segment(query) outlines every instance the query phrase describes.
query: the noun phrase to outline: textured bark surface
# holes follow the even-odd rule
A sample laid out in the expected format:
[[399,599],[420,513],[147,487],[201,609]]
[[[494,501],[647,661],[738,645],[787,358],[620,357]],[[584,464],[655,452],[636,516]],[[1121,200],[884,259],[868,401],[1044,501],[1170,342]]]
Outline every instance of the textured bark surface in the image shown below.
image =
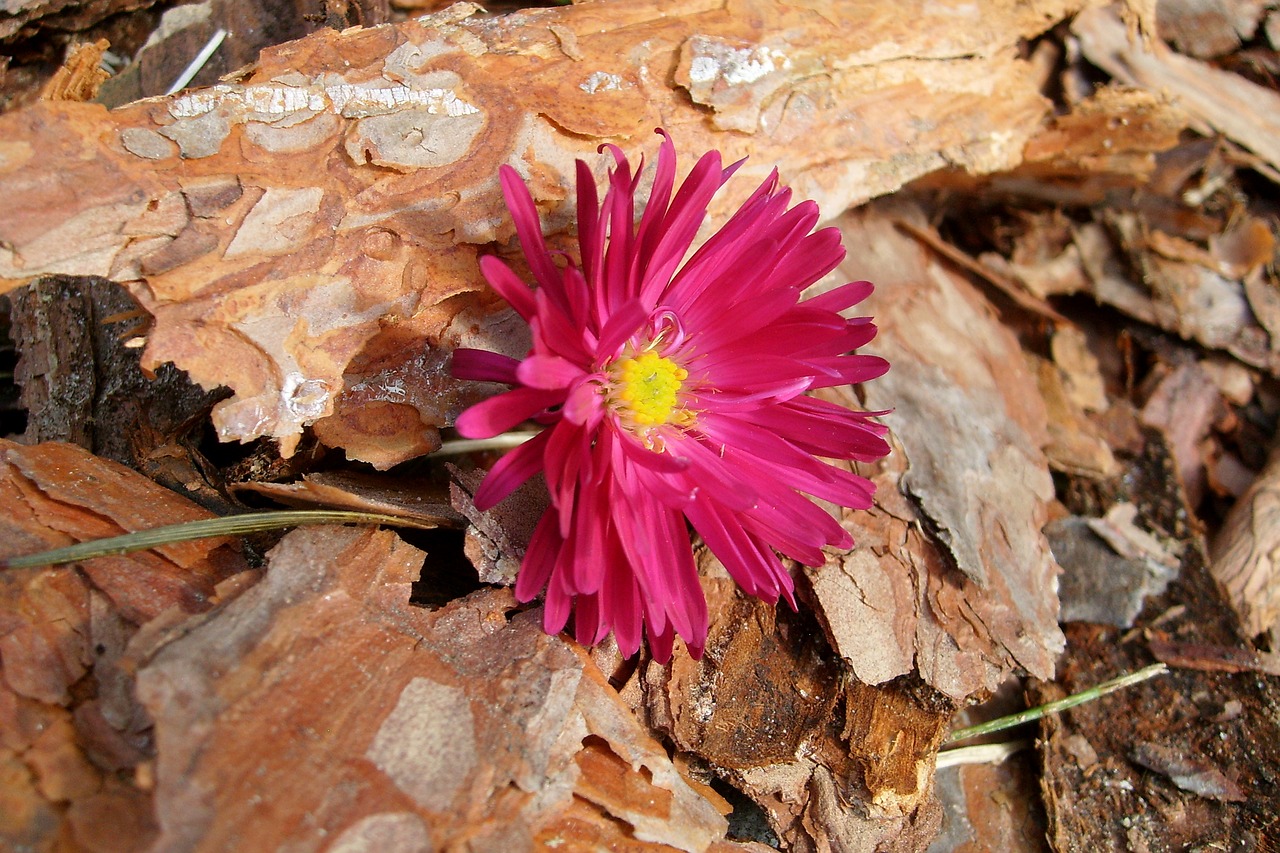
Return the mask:
[[[602,2],[487,17],[469,5],[394,26],[322,32],[275,48],[219,86],[119,107],[51,102],[0,117],[0,274],[11,294],[29,441],[70,438],[212,504],[271,500],[378,508],[468,528],[403,534],[336,528],[291,533],[252,571],[241,557],[263,543],[189,545],[62,568],[0,572],[0,845],[161,848],[766,850],[1025,851],[1194,846],[1275,846],[1276,729],[1275,474],[1264,459],[1280,416],[1274,169],[1264,105],[1279,74],[1280,13],[1250,0],[1133,2],[1117,15],[1069,3]],[[546,492],[536,480],[495,511],[477,512],[470,497],[494,453],[440,456],[378,476],[323,447],[385,467],[430,451],[460,407],[494,390],[447,380],[449,351],[460,343],[525,354],[526,332],[484,286],[474,261],[487,252],[521,263],[495,175],[508,162],[530,183],[552,245],[573,252],[572,159],[603,173],[602,141],[652,154],[654,126],[669,128],[688,165],[708,147],[750,158],[707,218],[712,227],[773,167],[841,229],[850,255],[839,276],[875,280],[876,352],[893,370],[865,388],[825,391],[854,406],[889,409],[894,455],[863,472],[879,485],[875,508],[840,516],[859,545],[797,575],[799,613],[745,599],[709,553],[698,552],[712,628],[704,659],[621,660],[610,641],[589,652],[541,632],[539,605],[515,606],[508,591]],[[6,554],[209,513],[68,444],[0,445]],[[382,4],[214,1],[174,9],[132,67],[105,87],[116,100],[162,91],[216,26],[279,18],[280,33],[382,13]],[[1032,701],[1084,688],[1155,659],[1182,671],[1050,721],[1015,766],[954,768],[966,753],[938,753],[949,725],[1024,708],[1022,672]],[[202,402],[167,361],[231,395],[213,417],[219,434],[248,448],[202,440]],[[103,279],[122,280],[152,318],[108,319],[128,307]],[[256,51],[240,32],[218,56],[229,71]],[[1203,533],[1218,528],[1216,579],[1205,570]],[[146,343],[147,380],[125,342]],[[994,705],[965,708],[1000,687]]]
[[[1084,14],[1073,23],[1073,31],[1081,38],[1081,45],[1089,59],[1119,80],[1141,88],[1161,92],[1209,127],[1254,152],[1274,169],[1280,168],[1280,133],[1275,121],[1280,108],[1280,95],[1234,74],[1172,51],[1159,42],[1146,45],[1129,40],[1120,16],[1113,9],[1094,9]],[[1186,27],[1203,35],[1211,33],[1211,25],[1188,14]],[[1165,7],[1173,14],[1177,3]],[[1182,33],[1170,33],[1176,42]]]
[[0,118],[0,171],[11,202],[0,215],[0,277],[14,282],[47,273],[95,274],[126,282],[156,319],[143,362],[151,367],[171,360],[204,386],[227,385],[236,395],[216,408],[214,422],[226,441],[274,435],[288,453],[305,425],[316,423],[323,441],[382,467],[429,451],[467,397],[442,376],[446,352],[458,343],[513,346],[500,308],[483,295],[474,260],[482,244],[511,238],[496,181],[498,164],[511,163],[530,179],[553,235],[569,227],[571,159],[585,156],[601,170],[600,142],[617,142],[631,154],[653,149],[652,128],[666,126],[686,152],[719,146],[730,160],[749,154],[750,160],[711,216],[723,214],[775,165],[800,196],[817,199],[829,215],[946,166],[982,173],[1013,166],[1047,109],[1032,67],[1016,57],[1018,41],[1039,34],[1078,6],[1069,2],[1004,3],[964,8],[849,2],[810,7],[747,2],[688,4],[603,2],[485,19],[464,3],[432,18],[391,26],[316,34],[265,54],[243,80],[106,112],[94,105],[44,104]]
[[[957,701],[994,687],[1015,667],[1048,678],[1064,642],[1057,626],[1056,565],[1042,534],[1054,492],[1043,448],[1047,443],[1046,412],[1015,336],[997,320],[991,304],[963,276],[894,224],[901,220],[923,227],[921,211],[909,205],[872,205],[840,221],[850,258],[845,267],[878,283],[866,306],[882,330],[875,349],[894,365],[888,375],[863,389],[871,410],[892,408],[898,452],[883,464],[878,511],[850,514],[856,540],[873,544],[841,558],[839,574],[824,568],[812,573],[816,592],[839,648],[861,680],[876,683],[916,670],[926,682]],[[830,593],[831,611],[822,599]]]
[[642,849],[703,850],[725,834],[726,822],[714,805],[687,782],[579,649],[543,633],[534,618],[512,614],[514,602],[506,591],[484,591],[433,613],[409,605],[409,587],[425,556],[387,531],[316,529],[292,533],[271,553],[265,580],[152,651],[136,643],[139,695],[156,723],[158,844],[181,849],[225,849],[251,837],[255,846],[307,849],[443,849],[464,845],[519,851],[574,835],[576,825],[567,810],[577,802],[602,828],[621,820]]
[[84,4],[69,0],[14,0],[5,4],[0,16],[0,40],[10,40],[20,37],[25,29],[48,25],[60,28],[75,30],[83,29],[112,15],[153,5],[154,0],[103,0],[99,2]]
[[15,369],[15,382],[23,388],[19,402],[29,415],[22,442],[64,441],[74,443],[97,455],[156,475],[158,458],[173,460],[184,453],[177,443],[201,425],[220,394],[195,388],[179,371],[167,365],[148,378],[139,367],[139,350],[128,346],[131,330],[145,329],[145,319],[128,293],[109,281],[52,276],[9,294],[10,335],[21,355]]
[[1280,456],[1273,455],[1270,462],[1236,504],[1213,543],[1211,570],[1214,577],[1223,587],[1240,617],[1245,635],[1251,637],[1267,632],[1280,637]]
[[[83,849],[105,842],[133,850],[156,844],[191,849],[288,844],[304,849],[401,849],[467,843],[519,850],[562,843],[628,844],[643,850],[750,849],[724,840],[726,805],[702,783],[685,778],[581,650],[543,633],[533,613],[517,614],[508,591],[484,591],[434,612],[410,605],[410,589],[425,556],[389,532],[325,527],[291,534],[272,552],[262,581],[216,541],[177,544],[142,554],[99,558],[68,568],[5,570],[0,576],[0,754],[6,843],[44,850],[61,834]],[[80,539],[208,515],[205,511],[126,470],[65,444],[23,448],[4,442],[0,484],[6,491],[5,556]]]
[[[156,826],[149,793],[133,779],[153,754],[151,720],[135,699],[132,667],[126,662],[125,648],[142,623],[178,620],[214,605],[221,581],[245,570],[244,562],[219,540],[170,545],[145,554],[97,558],[75,566],[38,569],[4,569],[0,574],[0,734],[0,810],[5,844],[13,849],[49,850],[58,838],[78,849],[99,849],[102,844],[140,850],[154,839]],[[0,498],[5,508],[0,552],[6,557],[183,520],[207,518],[209,513],[133,472],[70,445],[49,443],[26,449],[4,440],[0,445]]]
[[918,850],[936,833],[941,815],[932,794],[934,759],[954,707],[937,692],[910,678],[873,687],[840,675],[842,665],[809,614],[776,610],[737,592],[714,558],[703,552],[699,563],[713,578],[704,583],[713,616],[705,659],[676,658],[667,668],[650,663],[640,677],[643,710],[651,725],[668,736],[681,751],[706,759],[763,809],[770,828],[789,850]]

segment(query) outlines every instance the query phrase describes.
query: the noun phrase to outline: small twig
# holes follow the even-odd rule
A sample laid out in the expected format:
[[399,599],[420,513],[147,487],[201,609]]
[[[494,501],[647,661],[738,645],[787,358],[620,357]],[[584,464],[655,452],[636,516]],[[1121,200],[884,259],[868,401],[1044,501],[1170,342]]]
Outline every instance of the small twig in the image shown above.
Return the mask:
[[507,450],[518,446],[536,437],[539,433],[526,431],[505,433],[486,439],[465,439],[443,442],[441,447],[432,454],[432,456],[449,456],[493,450]]
[[1089,690],[1015,714],[952,732],[943,743],[950,743],[1015,727],[1097,699],[1112,692],[1141,682],[1168,671],[1164,663],[1157,663],[1137,671],[1102,683]]
[[949,749],[939,752],[935,767],[940,770],[947,767],[970,764],[997,764],[1020,751],[1033,745],[1029,738],[1001,743],[983,744]]
[[213,35],[203,48],[166,91],[165,95],[171,95],[186,87],[205,65],[225,39],[228,34],[225,29],[219,28]]
[[372,525],[381,525],[430,529],[435,526],[403,517],[367,512],[323,510],[286,510],[255,513],[202,520],[164,526],[113,537],[83,542],[79,544],[0,561],[0,566],[7,568],[25,568],[79,562],[96,557],[119,555],[185,541],[226,536],[235,536],[302,525],[350,523]]
[[1066,318],[1058,312],[1046,301],[1027,292],[1013,280],[989,268],[929,230],[923,229],[905,220],[896,218],[891,221],[897,227],[961,268],[985,280],[1022,308],[1056,323],[1066,323]]

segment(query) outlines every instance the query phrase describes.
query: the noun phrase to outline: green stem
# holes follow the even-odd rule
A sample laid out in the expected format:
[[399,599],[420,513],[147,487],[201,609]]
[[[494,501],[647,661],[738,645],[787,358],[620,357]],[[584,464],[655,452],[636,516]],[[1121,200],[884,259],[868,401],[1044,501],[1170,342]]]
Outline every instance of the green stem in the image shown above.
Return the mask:
[[355,511],[319,510],[286,510],[253,513],[208,519],[164,526],[108,538],[93,540],[65,547],[0,561],[0,566],[7,568],[25,568],[84,561],[95,557],[117,555],[198,539],[240,535],[303,525],[328,524],[354,524],[381,525],[429,529],[434,526],[403,517]]
[[1165,663],[1156,663],[1135,672],[1109,680],[1083,692],[1018,713],[984,723],[953,731],[943,743],[950,743],[1015,727],[1097,699],[1112,692],[1141,682],[1168,671]]

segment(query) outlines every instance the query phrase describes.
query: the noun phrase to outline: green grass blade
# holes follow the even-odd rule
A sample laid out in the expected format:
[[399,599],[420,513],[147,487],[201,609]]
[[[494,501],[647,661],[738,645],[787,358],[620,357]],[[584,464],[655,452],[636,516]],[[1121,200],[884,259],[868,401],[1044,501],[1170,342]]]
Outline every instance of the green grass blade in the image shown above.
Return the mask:
[[328,524],[349,524],[380,525],[429,529],[435,526],[407,518],[383,514],[354,511],[322,510],[283,510],[238,515],[174,524],[103,539],[94,540],[34,554],[10,558],[0,563],[5,568],[25,568],[78,562],[101,556],[119,555],[185,541],[226,536],[236,536],[303,525]]
[[994,720],[954,731],[943,742],[950,743],[1015,727],[1095,700],[1111,692],[1142,682],[1167,671],[1167,665],[1158,662],[1132,673],[1112,679],[1080,693],[1021,712]]

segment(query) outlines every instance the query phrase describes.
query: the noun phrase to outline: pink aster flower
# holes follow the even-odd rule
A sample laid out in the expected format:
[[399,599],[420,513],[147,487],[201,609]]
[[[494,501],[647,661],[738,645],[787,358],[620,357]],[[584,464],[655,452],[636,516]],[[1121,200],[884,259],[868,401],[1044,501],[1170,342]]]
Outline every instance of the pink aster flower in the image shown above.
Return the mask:
[[545,629],[558,634],[573,611],[576,636],[585,645],[597,644],[612,630],[624,655],[636,652],[646,630],[655,659],[666,662],[678,633],[696,658],[702,654],[708,628],[707,606],[696,572],[687,524],[692,526],[743,590],[773,604],[782,596],[794,607],[793,581],[779,554],[811,566],[824,564],[823,545],[850,548],[851,537],[812,497],[853,508],[869,508],[874,487],[867,479],[819,459],[871,461],[887,454],[886,429],[866,414],[805,395],[810,390],[870,380],[888,370],[884,359],[852,353],[877,333],[869,318],[847,319],[840,314],[869,295],[871,284],[856,281],[805,301],[803,290],[834,269],[845,256],[838,229],[817,230],[818,208],[811,200],[789,207],[791,190],[780,186],[776,171],[747,199],[737,213],[686,260],[712,197],[740,164],[723,168],[717,151],[704,155],[677,190],[675,145],[663,134],[654,183],[638,225],[634,226],[638,180],[621,150],[609,145],[616,162],[601,204],[587,164],[577,163],[578,264],[547,250],[533,201],[513,168],[501,168],[502,188],[536,285],[530,288],[496,257],[481,258],[483,276],[531,326],[533,348],[522,361],[480,350],[458,349],[452,371],[461,378],[508,383],[515,388],[467,409],[456,422],[461,435],[491,438],[531,418],[547,428],[496,463],[475,496],[477,508],[492,507],[538,471],[544,472],[552,504],[530,540],[516,584],[515,597],[526,602],[546,588]]

